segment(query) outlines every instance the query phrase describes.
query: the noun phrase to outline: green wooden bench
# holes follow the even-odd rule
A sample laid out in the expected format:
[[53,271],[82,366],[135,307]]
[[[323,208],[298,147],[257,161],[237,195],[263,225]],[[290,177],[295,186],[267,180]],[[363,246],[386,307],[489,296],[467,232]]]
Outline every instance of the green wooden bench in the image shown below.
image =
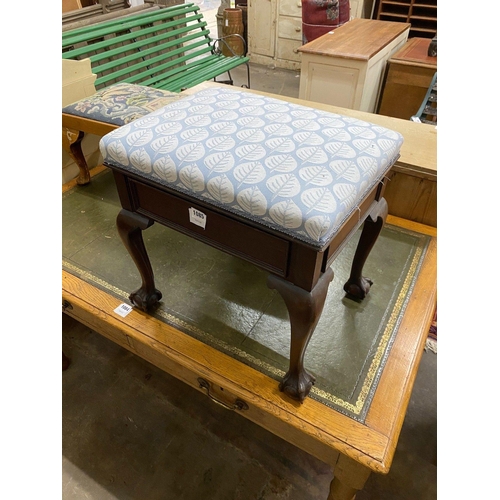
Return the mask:
[[249,57],[242,55],[225,56],[222,52],[222,45],[226,44],[229,50],[234,53],[224,38],[211,39],[209,31],[198,6],[190,3],[156,9],[148,9],[143,12],[64,32],[62,36],[62,58],[77,60],[90,58],[93,73],[97,75],[95,85],[97,90],[119,82],[132,83],[175,92],[188,88],[228,73],[229,79],[223,82],[232,84],[230,71],[243,64],[247,64],[247,83],[246,87],[250,87]]
[[[63,63],[88,68],[89,76],[93,73],[95,98],[90,101],[78,101],[84,96],[89,96],[88,90],[80,89],[81,97],[75,98],[74,107],[63,103],[62,124],[63,129],[62,142],[63,148],[73,160],[80,171],[77,182],[82,185],[90,182],[90,172],[81,146],[85,134],[103,135],[141,113],[145,114],[149,112],[162,102],[158,93],[163,92],[166,100],[171,92],[177,93],[209,80],[221,83],[233,84],[230,70],[246,63],[247,84],[242,87],[250,87],[249,57],[241,55],[226,56],[221,52],[224,45],[229,49],[225,53],[234,53],[226,37],[211,40],[207,24],[198,6],[191,3],[164,7],[155,7],[133,14],[64,32],[62,36],[62,53]],[[216,78],[227,73],[228,79],[220,81]],[[108,120],[113,115],[119,119]],[[63,80],[63,95],[65,85]]]

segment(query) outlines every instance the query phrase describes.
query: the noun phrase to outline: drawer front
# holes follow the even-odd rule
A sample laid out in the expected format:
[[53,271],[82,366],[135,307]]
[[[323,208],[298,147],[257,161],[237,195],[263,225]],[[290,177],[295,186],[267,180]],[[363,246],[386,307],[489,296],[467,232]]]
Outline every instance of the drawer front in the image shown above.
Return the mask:
[[[130,179],[129,186],[134,210],[147,216],[163,224],[228,253],[244,259],[278,275],[282,276],[286,275],[290,242],[277,236],[266,232],[215,210],[208,209],[198,203]],[[200,220],[205,220],[205,225],[204,229],[200,224]]]
[[302,23],[300,18],[286,17],[282,17],[279,19],[278,30],[278,36],[281,38],[291,39],[295,40],[302,41]]
[[302,18],[302,7],[301,0],[281,0],[279,3],[279,15],[289,16]]
[[277,59],[284,59],[298,62],[300,63],[301,59],[301,55],[297,50],[303,43],[300,41],[288,39],[279,39],[277,54]]

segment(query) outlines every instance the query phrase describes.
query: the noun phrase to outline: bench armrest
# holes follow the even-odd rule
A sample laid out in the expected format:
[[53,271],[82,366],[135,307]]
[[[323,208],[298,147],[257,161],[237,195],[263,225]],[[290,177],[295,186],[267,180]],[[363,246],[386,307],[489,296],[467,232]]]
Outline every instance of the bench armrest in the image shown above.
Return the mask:
[[[227,35],[216,39],[212,39],[212,47],[215,53],[222,53],[222,45],[226,47],[232,54],[234,56],[240,57],[246,55],[247,51],[246,41],[245,41],[244,37],[238,34],[230,34],[232,35]],[[233,49],[228,43],[226,39],[232,37],[238,37],[242,40],[243,46],[243,54],[236,54]]]

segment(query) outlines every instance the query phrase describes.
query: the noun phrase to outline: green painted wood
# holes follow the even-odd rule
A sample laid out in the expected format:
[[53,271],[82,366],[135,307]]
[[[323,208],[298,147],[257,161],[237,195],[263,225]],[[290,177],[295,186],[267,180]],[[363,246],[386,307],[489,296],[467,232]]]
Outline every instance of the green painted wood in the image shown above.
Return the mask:
[[92,70],[97,76],[95,84],[97,90],[115,83],[124,82],[150,86],[167,90],[178,91],[215,78],[236,67],[249,61],[248,57],[228,57],[215,52],[209,29],[197,5],[190,3],[140,13],[69,31],[63,34],[63,58],[78,60],[90,57]]
[[[152,49],[155,47],[161,47],[161,50],[166,50],[179,44],[179,40],[182,38],[182,42],[188,42],[198,38],[204,39],[204,43],[209,43],[206,37],[210,34],[209,30],[204,29],[199,32],[192,33],[182,37],[181,36],[192,31],[191,27],[186,27],[160,34],[155,36],[149,37],[148,43]],[[104,59],[111,57],[115,57],[120,54],[131,50],[140,49],[137,53],[138,56],[144,56],[149,49],[144,50],[145,45],[143,40],[142,40],[123,46],[119,46],[113,49],[109,49],[104,52],[91,56],[92,63],[96,63]],[[129,56],[122,56],[121,61],[126,63]],[[160,43],[165,40],[170,40],[165,43]],[[202,26],[206,26],[205,21]],[[168,39],[175,38],[172,40]]]
[[[158,62],[164,61],[166,57],[166,52],[168,49],[168,56],[173,57],[177,55],[182,54],[186,51],[186,46],[171,50],[174,47],[200,37],[194,36],[175,40],[168,43],[151,47],[138,53],[131,54],[127,56],[118,59],[114,59],[104,64],[98,66],[94,66],[93,69],[96,73],[103,73],[106,71],[111,70],[124,64],[136,61],[141,61],[141,63],[129,66],[124,70],[125,74],[129,72],[134,71]],[[212,51],[205,38],[189,45],[190,50],[201,46],[205,46],[205,50],[201,53]],[[110,51],[107,56],[113,58],[115,55],[114,51]],[[160,53],[156,56],[147,58],[145,57]],[[190,56],[188,55],[185,57],[194,57],[194,55]]]
[[233,69],[241,64],[240,61],[228,61],[222,56],[225,59],[220,59],[217,63],[206,67],[200,68],[200,70],[192,70],[188,73],[184,74],[182,78],[177,79],[174,81],[169,81],[165,82],[160,85],[155,85],[155,87],[164,90],[169,90],[173,92],[179,92],[183,89],[192,87],[205,81],[213,79],[222,74]]
[[134,15],[111,20],[68,31],[62,34],[63,46],[81,42],[91,38],[108,35],[124,29],[128,29],[157,21],[162,21],[194,12],[199,12],[199,7],[192,4],[179,5],[168,8],[140,13]]
[[[208,46],[191,54],[173,59],[163,64],[149,68],[155,61],[152,59],[147,59],[141,62],[109,74],[97,79],[95,83],[97,85],[105,83],[118,77],[124,76],[136,71],[145,69],[140,74],[132,76],[123,80],[129,83],[136,83],[140,82],[145,85],[149,85],[143,81],[146,77],[165,70],[172,68],[193,58],[204,54],[213,50]],[[179,47],[181,48],[169,52],[169,57],[173,57],[177,55],[183,54],[186,49],[185,47]],[[161,56],[153,59],[161,60],[166,58]],[[185,71],[184,66],[179,70]]]
[[[139,49],[146,44],[153,43],[153,39],[159,39],[170,38],[174,36],[191,31],[194,29],[201,29],[197,36],[209,36],[209,30],[201,30],[208,25],[205,21],[200,22],[199,25],[186,25],[186,23],[203,19],[201,14],[196,16],[192,16],[180,22],[178,20],[162,24],[136,30],[122,35],[110,37],[98,42],[86,45],[63,53],[62,57],[66,59],[80,59],[97,50],[102,50],[102,52],[93,57],[108,57],[108,51],[110,47],[136,39],[139,37],[148,37],[147,39],[143,39],[122,46],[122,52],[126,50]],[[149,37],[149,35],[156,33],[160,30],[167,30],[180,25],[183,26],[177,30],[173,30]],[[67,46],[74,45],[69,43]]]

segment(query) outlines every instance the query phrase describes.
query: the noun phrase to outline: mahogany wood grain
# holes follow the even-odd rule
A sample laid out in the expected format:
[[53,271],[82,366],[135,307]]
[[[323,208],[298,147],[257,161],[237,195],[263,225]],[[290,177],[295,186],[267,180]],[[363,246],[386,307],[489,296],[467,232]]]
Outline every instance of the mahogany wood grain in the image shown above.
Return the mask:
[[401,64],[418,65],[418,66],[427,67],[437,70],[437,56],[429,56],[428,53],[430,42],[429,38],[414,37],[409,39],[405,46],[396,53],[391,59],[391,61],[396,61]]
[[[207,202],[150,180],[144,179],[125,169],[109,165],[113,172],[122,208],[117,218],[117,224],[120,237],[141,275],[142,285],[128,296],[129,300],[143,311],[151,311],[162,298],[162,292],[156,289],[153,271],[143,240],[142,231],[157,222],[221,250],[250,262],[270,272],[273,276],[269,283],[281,293],[287,305],[291,322],[291,346],[288,371],[279,385],[280,390],[302,403],[314,384],[314,379],[304,367],[303,360],[309,340],[320,317],[328,288],[333,275],[326,256],[335,256],[352,236],[354,229],[364,223],[362,232],[353,259],[351,274],[344,288],[348,297],[360,301],[365,298],[373,282],[361,274],[367,258],[384,224],[387,213],[387,204],[382,196],[386,180],[385,175],[379,175],[376,185],[358,203],[358,211],[352,212],[337,232],[320,248]],[[191,208],[204,213],[211,222],[202,228],[191,223],[189,216]],[[285,286],[280,279],[286,280],[290,286]]]

